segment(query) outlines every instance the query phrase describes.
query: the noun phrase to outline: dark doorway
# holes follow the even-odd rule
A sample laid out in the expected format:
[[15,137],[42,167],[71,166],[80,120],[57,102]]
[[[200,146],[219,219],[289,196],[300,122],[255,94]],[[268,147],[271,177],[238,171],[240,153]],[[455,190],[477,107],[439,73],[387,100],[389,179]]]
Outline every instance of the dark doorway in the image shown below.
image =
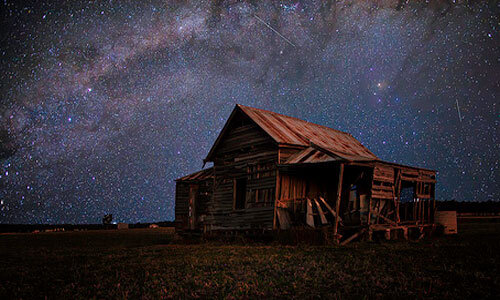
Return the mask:
[[241,179],[236,179],[234,182],[234,209],[243,209],[245,208],[246,200],[246,178],[239,178]]

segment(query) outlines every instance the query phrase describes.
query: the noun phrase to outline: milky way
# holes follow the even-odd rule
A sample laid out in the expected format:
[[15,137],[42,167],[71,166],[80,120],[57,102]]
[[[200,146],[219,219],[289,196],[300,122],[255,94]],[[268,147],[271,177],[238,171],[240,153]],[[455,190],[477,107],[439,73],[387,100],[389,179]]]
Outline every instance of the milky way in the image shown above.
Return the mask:
[[4,1],[2,5],[3,32],[1,48],[0,157],[0,223],[98,223],[105,213],[113,213],[115,220],[128,222],[173,220],[175,179],[201,168],[202,161],[236,103],[267,109],[349,132],[382,159],[438,170],[437,198],[476,201],[499,200],[500,44],[498,1],[337,1],[195,1],[181,4],[177,1],[58,1],[28,4]]

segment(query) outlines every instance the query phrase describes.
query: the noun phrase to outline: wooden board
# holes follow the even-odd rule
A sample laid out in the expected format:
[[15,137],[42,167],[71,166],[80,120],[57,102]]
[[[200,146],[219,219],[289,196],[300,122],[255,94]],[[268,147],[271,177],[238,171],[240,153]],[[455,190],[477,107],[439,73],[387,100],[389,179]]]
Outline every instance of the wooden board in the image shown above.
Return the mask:
[[328,222],[320,205],[316,199],[314,199],[314,201],[316,205],[318,212],[319,213],[322,224],[327,224]]
[[[320,201],[322,201],[322,202],[327,208],[334,217],[338,216],[337,215],[333,209],[331,207],[323,198],[324,197],[319,197]],[[339,215],[339,222],[341,222],[342,224],[342,219]]]
[[309,226],[314,228],[315,226],[314,222],[314,218],[313,213],[311,200],[308,197],[307,202],[307,207],[306,222]]
[[287,209],[281,208],[277,208],[276,210],[279,222],[280,229],[281,229],[285,230],[290,228],[291,225],[290,216]]

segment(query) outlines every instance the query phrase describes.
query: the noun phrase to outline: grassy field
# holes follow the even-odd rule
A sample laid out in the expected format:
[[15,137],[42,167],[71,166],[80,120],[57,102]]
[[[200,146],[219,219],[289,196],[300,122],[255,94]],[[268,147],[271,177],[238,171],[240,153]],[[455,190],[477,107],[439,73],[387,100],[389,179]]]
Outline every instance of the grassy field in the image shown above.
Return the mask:
[[119,231],[115,230],[0,235],[0,299],[25,298],[170,298],[202,297],[232,298],[281,297],[304,298],[328,297],[333,298],[380,298],[384,297],[439,298],[496,298],[500,293],[500,223],[471,223],[459,225],[459,235],[442,237],[418,242],[395,241],[378,243],[362,242],[352,243],[345,247],[321,246],[290,246],[255,244],[248,245],[215,243],[183,244],[175,240],[171,229],[139,229]]

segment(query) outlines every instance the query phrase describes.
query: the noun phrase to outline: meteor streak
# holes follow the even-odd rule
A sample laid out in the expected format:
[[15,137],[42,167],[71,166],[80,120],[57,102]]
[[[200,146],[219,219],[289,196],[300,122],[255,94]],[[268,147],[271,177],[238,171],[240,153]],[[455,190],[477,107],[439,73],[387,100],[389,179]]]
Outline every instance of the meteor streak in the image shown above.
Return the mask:
[[458,115],[459,117],[459,121],[462,122],[462,118],[461,116],[459,104],[458,99],[456,99],[456,103]]
[[296,47],[295,44],[294,44],[288,39],[276,30],[263,20],[259,17],[256,15],[253,16],[263,24],[274,32],[287,42],[289,44],[293,46],[294,47]]

